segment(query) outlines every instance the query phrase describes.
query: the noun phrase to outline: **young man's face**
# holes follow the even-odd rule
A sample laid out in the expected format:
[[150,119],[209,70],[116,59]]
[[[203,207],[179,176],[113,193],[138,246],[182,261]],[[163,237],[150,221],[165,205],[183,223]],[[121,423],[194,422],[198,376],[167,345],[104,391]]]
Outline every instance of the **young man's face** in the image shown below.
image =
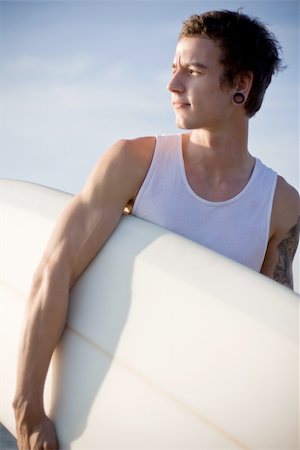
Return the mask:
[[234,111],[234,106],[232,102],[232,97],[234,90],[220,86],[220,77],[223,72],[223,66],[220,64],[221,50],[212,40],[200,37],[187,37],[180,40],[177,46],[173,64],[173,74],[168,86],[169,91],[172,93],[172,101],[176,116],[176,123],[179,128],[186,129],[198,129],[202,128],[212,130],[222,127],[231,117]]

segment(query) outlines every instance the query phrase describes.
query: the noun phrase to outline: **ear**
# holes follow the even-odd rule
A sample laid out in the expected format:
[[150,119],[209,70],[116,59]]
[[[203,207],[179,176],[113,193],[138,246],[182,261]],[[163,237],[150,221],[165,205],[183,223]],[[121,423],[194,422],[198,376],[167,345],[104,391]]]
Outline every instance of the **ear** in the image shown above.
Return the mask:
[[235,79],[235,92],[240,92],[244,94],[246,101],[252,87],[253,79],[253,73],[249,71],[248,72],[244,72],[238,75]]

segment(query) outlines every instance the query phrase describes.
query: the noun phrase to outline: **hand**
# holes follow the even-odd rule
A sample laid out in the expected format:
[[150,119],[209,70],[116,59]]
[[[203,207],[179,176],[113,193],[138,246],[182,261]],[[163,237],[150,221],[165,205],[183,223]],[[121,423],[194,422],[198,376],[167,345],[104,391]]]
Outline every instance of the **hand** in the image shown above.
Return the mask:
[[58,450],[58,443],[55,429],[54,425],[50,419],[45,415],[36,423],[32,424],[25,423],[19,424],[17,422],[17,438],[18,446],[19,450]]

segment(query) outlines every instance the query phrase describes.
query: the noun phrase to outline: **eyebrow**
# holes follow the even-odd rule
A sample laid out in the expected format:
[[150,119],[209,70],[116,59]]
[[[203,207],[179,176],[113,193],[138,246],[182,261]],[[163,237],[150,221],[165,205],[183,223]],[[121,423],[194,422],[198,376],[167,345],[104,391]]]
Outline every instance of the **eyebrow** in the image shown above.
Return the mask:
[[[208,69],[208,67],[202,63],[194,61],[192,61],[185,64],[181,64],[181,62],[179,65],[184,68],[193,67],[195,67],[199,69],[206,70]],[[172,64],[172,69],[175,69],[177,66],[177,64],[175,63]]]

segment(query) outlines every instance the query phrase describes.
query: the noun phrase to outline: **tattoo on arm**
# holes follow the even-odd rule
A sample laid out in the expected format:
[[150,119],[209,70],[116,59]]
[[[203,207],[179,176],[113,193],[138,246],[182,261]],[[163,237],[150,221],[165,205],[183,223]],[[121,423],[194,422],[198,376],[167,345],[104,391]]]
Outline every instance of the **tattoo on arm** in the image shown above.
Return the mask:
[[277,264],[274,270],[273,278],[280,283],[293,289],[292,264],[293,259],[296,252],[299,240],[300,216],[297,222],[289,231],[286,238],[281,241],[277,248],[279,253],[279,256]]

